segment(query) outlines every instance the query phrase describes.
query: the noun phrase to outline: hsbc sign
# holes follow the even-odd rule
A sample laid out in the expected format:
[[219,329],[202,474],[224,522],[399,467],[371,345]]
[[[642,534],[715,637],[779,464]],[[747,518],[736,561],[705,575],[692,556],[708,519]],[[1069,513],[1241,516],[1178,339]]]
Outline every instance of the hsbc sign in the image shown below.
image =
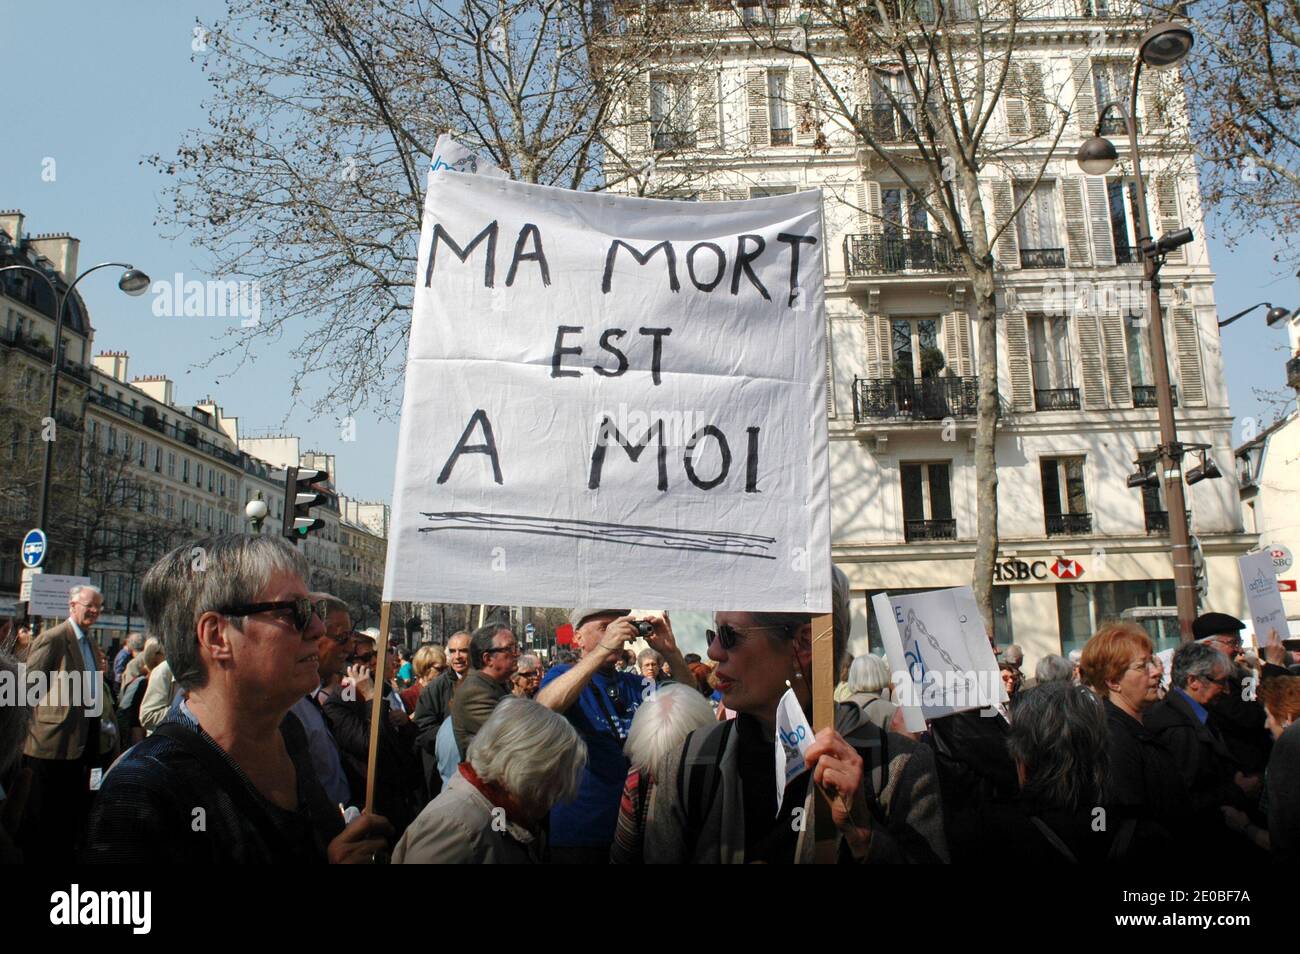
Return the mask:
[[1071,582],[1083,576],[1084,570],[1082,563],[1076,559],[1060,557],[1049,560],[1038,560],[1028,561],[1016,559],[999,560],[994,566],[994,584],[1012,585],[1017,584]]

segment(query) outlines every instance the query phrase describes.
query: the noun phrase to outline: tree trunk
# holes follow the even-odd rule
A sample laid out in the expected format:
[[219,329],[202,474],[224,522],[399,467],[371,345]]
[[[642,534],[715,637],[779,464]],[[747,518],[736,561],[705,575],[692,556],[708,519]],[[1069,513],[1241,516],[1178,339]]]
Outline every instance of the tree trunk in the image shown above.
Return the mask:
[[972,585],[990,639],[996,644],[993,608],[993,573],[998,547],[998,480],[996,466],[996,442],[999,408],[996,307],[993,272],[983,268],[972,275],[976,301],[978,332],[978,393],[975,456],[978,519]]

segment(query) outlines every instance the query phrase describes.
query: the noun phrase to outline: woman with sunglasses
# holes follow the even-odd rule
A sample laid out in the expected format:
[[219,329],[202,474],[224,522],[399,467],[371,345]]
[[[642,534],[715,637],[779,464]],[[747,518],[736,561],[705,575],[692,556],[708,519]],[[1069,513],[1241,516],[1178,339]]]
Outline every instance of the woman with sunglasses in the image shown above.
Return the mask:
[[[737,718],[697,730],[659,762],[653,773],[657,782],[645,822],[644,857],[648,863],[800,863],[813,860],[815,787],[830,799],[841,859],[863,862],[946,861],[947,853],[932,755],[921,745],[863,722],[857,705],[836,706],[836,728],[820,731],[806,753],[806,770],[789,781],[778,800],[775,760],[777,708],[789,686],[806,714],[811,711],[812,618],[808,615],[720,611],[709,634],[708,656],[718,664],[714,674],[726,708],[737,712]],[[837,569],[833,594],[835,663],[846,651],[849,623],[848,582]]]
[[292,706],[318,683],[318,645],[324,629],[306,590],[306,558],[279,537],[230,534],[188,542],[165,555],[146,575],[142,593],[150,630],[162,636],[170,669],[187,695],[149,738],[132,748],[106,775],[91,819],[86,860],[100,862],[165,863],[257,863],[374,862],[385,851],[391,828],[384,818],[365,814],[345,827],[338,805],[330,801],[316,776],[300,722],[288,714]]

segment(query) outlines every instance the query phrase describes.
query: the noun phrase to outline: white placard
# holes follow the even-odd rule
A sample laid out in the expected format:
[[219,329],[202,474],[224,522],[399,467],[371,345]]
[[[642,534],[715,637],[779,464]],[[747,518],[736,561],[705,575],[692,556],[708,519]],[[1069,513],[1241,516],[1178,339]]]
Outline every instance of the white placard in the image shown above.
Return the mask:
[[924,721],[965,710],[992,706],[1007,699],[996,660],[970,586],[892,597],[886,592],[873,596],[873,606],[890,666],[896,702],[903,706],[905,723],[910,731],[923,731]]
[[776,801],[778,812],[783,800],[786,787],[808,769],[805,760],[808,749],[814,740],[814,732],[792,688],[787,690],[778,702],[774,751],[775,757]]
[[1265,549],[1242,555],[1239,559],[1239,567],[1243,588],[1257,641],[1260,646],[1268,642],[1270,630],[1276,629],[1281,639],[1291,636],[1274,569],[1274,558],[1271,550]]
[[62,619],[67,617],[69,606],[69,591],[76,585],[90,585],[90,578],[81,576],[44,574],[33,576],[29,615]]
[[436,142],[430,165],[431,172],[447,169],[456,172],[508,179],[508,174],[490,161],[452,138],[448,133],[442,133]]
[[441,170],[429,178],[415,287],[384,599],[560,606],[655,606],[661,608],[829,612],[829,512],[820,193],[810,192],[743,202],[679,202],[575,192]]

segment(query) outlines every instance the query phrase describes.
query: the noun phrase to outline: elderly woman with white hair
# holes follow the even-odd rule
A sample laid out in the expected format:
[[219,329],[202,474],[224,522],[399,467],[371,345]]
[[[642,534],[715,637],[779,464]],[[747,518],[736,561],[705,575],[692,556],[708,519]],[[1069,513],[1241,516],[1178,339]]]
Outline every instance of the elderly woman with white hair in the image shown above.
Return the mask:
[[611,852],[611,863],[642,864],[645,819],[655,786],[654,767],[662,758],[682,744],[691,733],[714,723],[716,719],[711,703],[697,691],[679,683],[667,683],[654,690],[638,708],[632,722],[624,749],[631,765],[621,799],[619,819]]
[[888,731],[898,706],[885,697],[890,687],[890,671],[885,658],[869,653],[855,658],[850,667],[847,683],[850,693],[846,701],[857,705],[862,711],[864,720]]
[[405,864],[428,863],[467,864],[498,863],[540,863],[543,858],[542,822],[555,804],[574,799],[587,761],[587,747],[567,719],[524,697],[508,696],[502,699],[469,745],[466,760],[437,797],[429,803],[405,831],[394,852],[393,862]]

